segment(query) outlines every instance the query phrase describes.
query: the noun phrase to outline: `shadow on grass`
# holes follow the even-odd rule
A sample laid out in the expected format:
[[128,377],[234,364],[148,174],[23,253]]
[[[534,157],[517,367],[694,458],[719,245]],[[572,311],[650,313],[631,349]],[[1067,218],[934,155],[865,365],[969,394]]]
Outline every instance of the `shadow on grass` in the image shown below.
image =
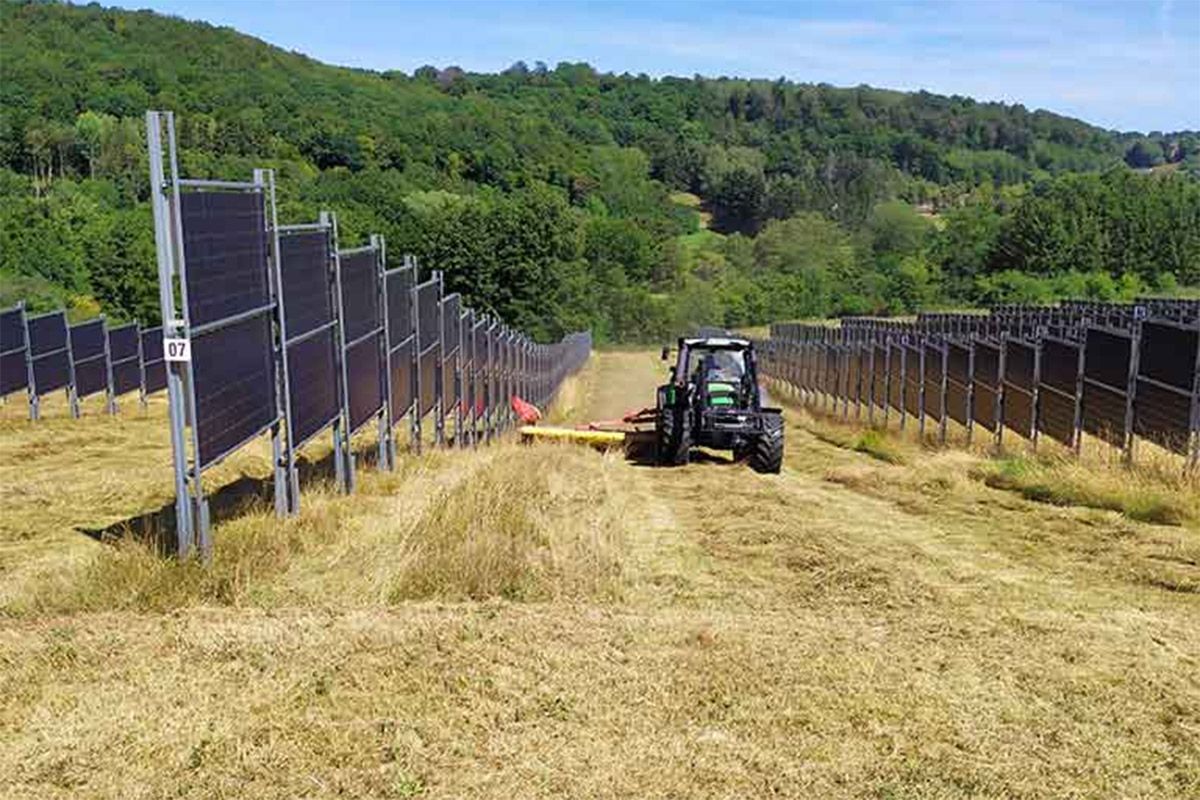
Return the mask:
[[[155,510],[141,513],[102,527],[77,526],[75,530],[99,542],[113,542],[130,538],[152,545],[161,555],[174,555],[178,548],[177,524],[175,504],[174,500]],[[237,518],[274,500],[274,477],[243,476],[205,495],[209,505],[210,521],[214,525]],[[337,475],[332,452],[315,462],[301,456],[296,461],[301,490],[316,483],[334,480]],[[365,444],[354,449],[356,469],[376,466],[378,462],[378,447],[373,444]]]

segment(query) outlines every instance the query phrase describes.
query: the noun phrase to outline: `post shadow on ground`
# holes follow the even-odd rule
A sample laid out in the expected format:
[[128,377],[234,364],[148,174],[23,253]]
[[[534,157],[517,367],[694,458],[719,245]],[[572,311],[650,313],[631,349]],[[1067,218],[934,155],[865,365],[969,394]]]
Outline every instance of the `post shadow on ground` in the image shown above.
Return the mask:
[[[102,527],[77,526],[75,530],[97,541],[110,543],[126,539],[132,539],[152,545],[160,555],[168,556],[177,553],[178,544],[175,503],[171,500],[160,508],[138,514]],[[273,500],[274,476],[265,478],[242,476],[206,495],[208,501],[211,521],[214,525],[237,518]],[[296,462],[301,490],[318,482],[334,480],[336,473],[332,451],[324,457],[314,461],[301,456]],[[365,444],[354,451],[357,466],[374,467],[378,462],[378,447],[373,444]]]

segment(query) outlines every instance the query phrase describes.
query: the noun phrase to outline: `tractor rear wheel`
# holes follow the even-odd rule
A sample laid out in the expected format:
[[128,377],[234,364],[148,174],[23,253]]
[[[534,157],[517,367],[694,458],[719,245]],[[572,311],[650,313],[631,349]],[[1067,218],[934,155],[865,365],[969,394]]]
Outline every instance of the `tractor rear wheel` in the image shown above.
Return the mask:
[[688,464],[691,441],[687,412],[668,407],[659,408],[657,430],[657,448],[659,464],[676,466]]
[[756,472],[763,473],[778,474],[781,470],[784,448],[784,434],[781,416],[771,415],[764,419],[764,428],[754,442],[749,453],[749,466]]

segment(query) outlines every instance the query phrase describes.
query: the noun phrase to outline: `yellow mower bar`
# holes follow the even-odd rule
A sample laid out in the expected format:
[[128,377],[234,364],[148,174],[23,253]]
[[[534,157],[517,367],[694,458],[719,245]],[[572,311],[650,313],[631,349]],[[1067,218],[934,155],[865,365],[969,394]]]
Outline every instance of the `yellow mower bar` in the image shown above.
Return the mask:
[[520,427],[518,431],[524,441],[569,441],[601,448],[605,448],[621,446],[625,440],[625,433],[618,431],[608,431],[578,430],[569,428],[536,426],[529,425]]

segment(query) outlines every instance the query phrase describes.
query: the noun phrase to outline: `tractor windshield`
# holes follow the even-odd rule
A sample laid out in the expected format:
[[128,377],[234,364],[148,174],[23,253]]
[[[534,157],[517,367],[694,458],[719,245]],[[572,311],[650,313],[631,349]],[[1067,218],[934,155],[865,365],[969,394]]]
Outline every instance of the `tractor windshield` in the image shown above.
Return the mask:
[[698,383],[706,383],[714,381],[722,381],[734,383],[740,382],[746,371],[744,355],[744,351],[719,348],[694,348],[689,352],[688,375]]

